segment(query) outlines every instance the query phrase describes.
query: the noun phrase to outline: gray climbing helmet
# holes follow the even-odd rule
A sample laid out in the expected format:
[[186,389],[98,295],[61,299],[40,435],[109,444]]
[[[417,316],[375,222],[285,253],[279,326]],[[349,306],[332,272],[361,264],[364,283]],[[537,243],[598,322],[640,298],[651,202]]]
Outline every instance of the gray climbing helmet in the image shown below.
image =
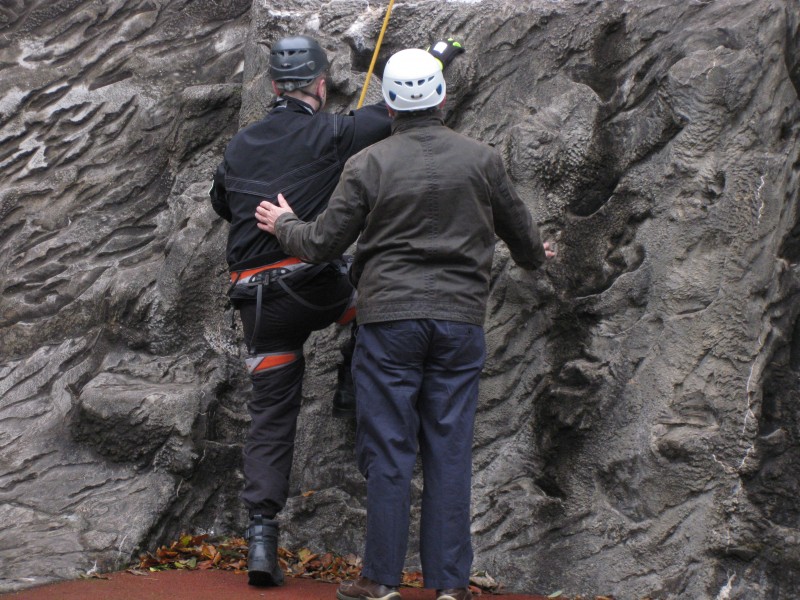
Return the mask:
[[281,90],[290,91],[304,87],[309,84],[317,77],[327,70],[329,63],[325,52],[316,40],[307,36],[294,36],[281,39],[272,46],[270,60],[270,77]]

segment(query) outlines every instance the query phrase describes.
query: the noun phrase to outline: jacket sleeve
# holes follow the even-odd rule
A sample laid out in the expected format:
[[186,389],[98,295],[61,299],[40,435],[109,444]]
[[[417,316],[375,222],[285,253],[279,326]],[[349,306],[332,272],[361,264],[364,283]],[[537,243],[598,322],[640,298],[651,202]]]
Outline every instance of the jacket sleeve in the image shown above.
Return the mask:
[[[364,225],[369,209],[356,169],[349,162],[345,167],[339,182],[330,199],[327,208],[311,222],[304,222],[292,213],[281,215],[277,220],[275,234],[283,249],[289,255],[298,257],[307,262],[320,263],[340,257],[344,252],[358,237]],[[291,205],[291,198],[286,199]]]
[[209,194],[212,206],[216,213],[229,222],[231,221],[232,215],[227,200],[225,186],[225,170],[223,161],[217,168],[212,180],[212,185]]
[[368,146],[387,137],[391,134],[391,128],[392,120],[389,116],[385,101],[375,104],[366,106],[351,112],[347,115],[340,117],[341,121],[340,125],[341,129],[338,145],[340,157],[344,161]]
[[493,178],[493,187],[492,207],[495,230],[496,234],[507,244],[514,262],[522,268],[532,270],[537,268],[544,263],[546,258],[540,233],[530,214],[528,209],[515,190],[508,176],[499,153],[493,150],[492,166]]

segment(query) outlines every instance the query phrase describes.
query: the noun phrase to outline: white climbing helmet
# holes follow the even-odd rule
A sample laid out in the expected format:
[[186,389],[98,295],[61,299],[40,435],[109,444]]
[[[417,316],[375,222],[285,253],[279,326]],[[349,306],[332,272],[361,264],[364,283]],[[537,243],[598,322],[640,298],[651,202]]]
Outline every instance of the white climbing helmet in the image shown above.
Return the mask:
[[382,90],[385,101],[393,109],[399,111],[414,111],[437,107],[445,98],[446,86],[440,62],[427,51],[419,49],[404,49],[391,56],[387,62],[384,70],[382,82]]

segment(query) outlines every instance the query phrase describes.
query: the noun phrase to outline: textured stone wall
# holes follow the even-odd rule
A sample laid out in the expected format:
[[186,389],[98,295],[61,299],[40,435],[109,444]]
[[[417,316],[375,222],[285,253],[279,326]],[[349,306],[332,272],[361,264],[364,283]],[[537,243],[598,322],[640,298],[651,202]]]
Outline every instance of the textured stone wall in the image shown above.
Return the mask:
[[[473,515],[475,563],[512,589],[639,597],[716,599],[795,598],[800,595],[800,353],[800,219],[797,208],[800,167],[800,0],[531,0],[438,1],[396,2],[377,72],[393,51],[455,33],[468,49],[448,71],[448,124],[501,149],[507,168],[559,256],[535,275],[517,269],[499,244],[486,329],[489,348],[475,436]],[[183,530],[240,533],[246,517],[238,501],[240,446],[247,423],[241,341],[225,299],[225,224],[210,211],[205,191],[226,142],[239,126],[260,118],[270,101],[265,71],[268,45],[287,33],[317,35],[332,55],[333,110],[346,110],[358,97],[388,2],[357,1],[9,1],[0,6],[0,359],[0,591],[74,575],[92,567],[113,568]],[[360,552],[363,536],[365,487],[352,459],[353,427],[329,417],[337,350],[346,332],[332,328],[311,338],[291,498],[283,517],[282,545]],[[417,565],[412,539],[408,565]]]

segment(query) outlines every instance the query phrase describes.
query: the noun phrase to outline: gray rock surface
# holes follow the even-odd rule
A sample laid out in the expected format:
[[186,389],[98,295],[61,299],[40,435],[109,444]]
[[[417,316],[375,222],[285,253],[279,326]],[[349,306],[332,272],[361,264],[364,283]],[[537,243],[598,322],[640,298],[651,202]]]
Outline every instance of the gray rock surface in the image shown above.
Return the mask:
[[[486,329],[489,348],[475,436],[473,515],[475,565],[517,591],[614,594],[619,599],[788,599],[800,596],[800,217],[797,207],[800,167],[800,0],[532,0],[436,1],[396,2],[378,66],[395,50],[455,33],[469,49],[449,70],[448,124],[501,149],[513,178],[559,256],[535,275],[517,269],[499,244]],[[318,35],[334,58],[332,110],[352,108],[360,92],[387,3],[341,0],[327,2],[12,0],[0,6],[0,340],[0,591],[125,565],[136,555],[185,531],[240,534],[246,516],[237,498],[248,383],[241,362],[244,351],[225,299],[225,224],[209,209],[206,187],[225,144],[238,127],[259,118],[271,100],[265,70],[268,45],[287,33]],[[342,329],[331,328],[307,343],[308,364],[291,499],[283,515],[282,545],[359,553],[363,539],[364,485],[352,459],[353,425],[328,418]],[[408,566],[417,565],[412,539]]]

